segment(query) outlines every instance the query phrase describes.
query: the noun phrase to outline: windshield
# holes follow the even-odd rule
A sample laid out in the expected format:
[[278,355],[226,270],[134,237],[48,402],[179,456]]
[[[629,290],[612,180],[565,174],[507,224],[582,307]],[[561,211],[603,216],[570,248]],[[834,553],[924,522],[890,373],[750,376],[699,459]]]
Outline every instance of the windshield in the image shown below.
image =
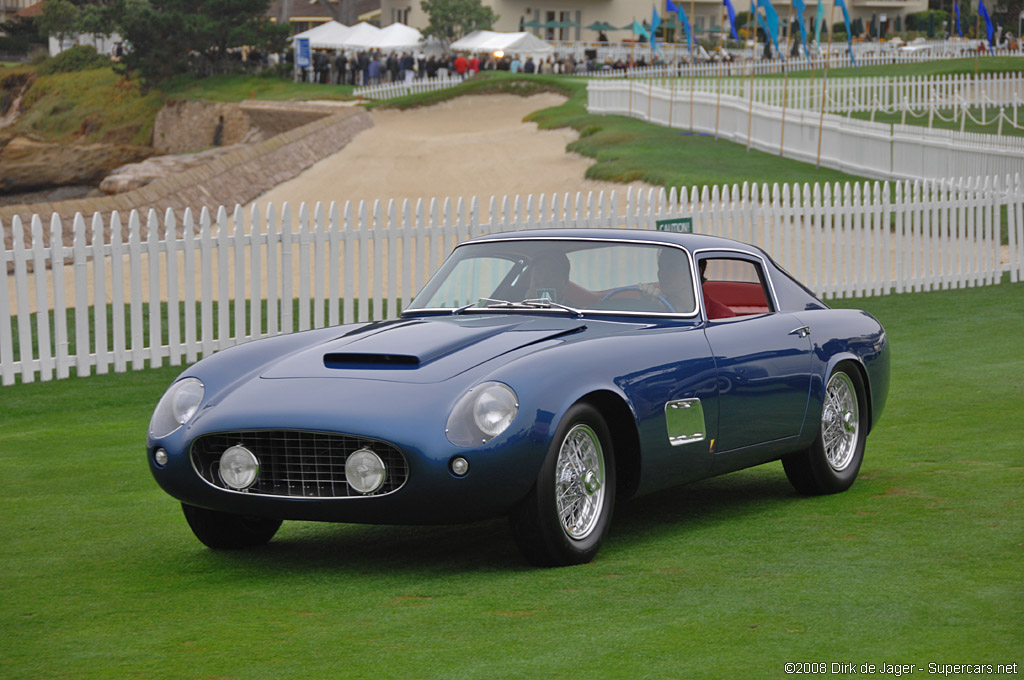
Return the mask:
[[690,315],[696,312],[692,269],[689,254],[676,247],[642,243],[562,240],[513,240],[469,244],[458,247],[410,305],[411,310],[457,310],[464,312],[492,309],[506,310],[515,308]]

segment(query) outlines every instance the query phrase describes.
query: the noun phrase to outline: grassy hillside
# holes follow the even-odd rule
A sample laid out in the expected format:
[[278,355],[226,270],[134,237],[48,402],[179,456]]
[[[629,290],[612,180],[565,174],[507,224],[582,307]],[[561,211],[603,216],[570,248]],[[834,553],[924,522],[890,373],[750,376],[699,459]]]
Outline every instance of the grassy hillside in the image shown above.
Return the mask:
[[[217,76],[205,79],[181,78],[162,88],[144,92],[137,81],[126,78],[108,67],[67,73],[39,74],[31,66],[0,68],[0,83],[15,75],[31,73],[32,83],[22,103],[20,115],[16,123],[0,132],[4,136],[25,135],[42,141],[91,143],[96,142],[150,145],[155,116],[167,101],[173,99],[203,99],[219,101],[240,101],[253,97],[266,100],[297,100],[350,98],[352,88],[348,86],[332,87],[252,76]],[[7,98],[11,98],[14,91],[8,90]]]

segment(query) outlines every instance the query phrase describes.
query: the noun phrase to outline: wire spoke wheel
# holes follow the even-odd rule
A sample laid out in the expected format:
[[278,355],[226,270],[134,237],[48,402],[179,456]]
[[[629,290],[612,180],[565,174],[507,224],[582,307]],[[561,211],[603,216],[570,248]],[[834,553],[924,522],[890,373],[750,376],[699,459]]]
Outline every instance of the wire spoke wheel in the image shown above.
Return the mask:
[[568,409],[551,438],[546,456],[538,472],[533,489],[517,506],[509,516],[514,538],[526,558],[537,566],[567,566],[590,562],[598,552],[608,529],[615,503],[616,475],[613,441],[605,419],[591,404],[577,403]]
[[865,440],[869,427],[868,420],[869,410],[864,383],[856,366],[850,363],[842,363],[834,369],[825,383],[818,433],[813,443],[806,449],[783,456],[782,461],[787,477],[798,492],[810,495],[838,493],[849,488],[857,478],[864,456]]
[[860,422],[857,396],[852,381],[845,372],[836,372],[830,379],[827,386],[825,403],[822,414],[821,430],[825,456],[831,468],[838,472],[845,470],[853,460],[857,447]]
[[605,498],[605,471],[600,441],[594,430],[581,422],[572,428],[562,442],[555,468],[556,508],[561,528],[570,539],[579,540],[587,538],[598,524]]

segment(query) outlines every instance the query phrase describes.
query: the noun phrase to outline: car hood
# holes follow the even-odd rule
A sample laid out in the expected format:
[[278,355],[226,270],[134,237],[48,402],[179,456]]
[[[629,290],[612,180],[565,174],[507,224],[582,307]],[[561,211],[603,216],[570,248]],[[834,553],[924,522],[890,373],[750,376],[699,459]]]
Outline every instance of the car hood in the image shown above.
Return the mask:
[[583,319],[510,315],[488,316],[453,316],[423,317],[370,324],[290,354],[271,363],[260,375],[265,379],[308,378],[349,378],[424,383],[442,381],[490,360],[531,345],[539,346],[585,330],[587,326]]

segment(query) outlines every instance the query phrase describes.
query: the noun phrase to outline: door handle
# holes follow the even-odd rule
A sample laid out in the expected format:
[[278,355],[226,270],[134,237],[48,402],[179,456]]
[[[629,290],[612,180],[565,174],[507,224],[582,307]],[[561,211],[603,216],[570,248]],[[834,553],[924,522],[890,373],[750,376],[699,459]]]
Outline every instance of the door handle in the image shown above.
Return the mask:
[[811,332],[809,326],[802,326],[792,330],[787,334],[792,335],[796,335],[800,338],[805,338],[809,336]]

